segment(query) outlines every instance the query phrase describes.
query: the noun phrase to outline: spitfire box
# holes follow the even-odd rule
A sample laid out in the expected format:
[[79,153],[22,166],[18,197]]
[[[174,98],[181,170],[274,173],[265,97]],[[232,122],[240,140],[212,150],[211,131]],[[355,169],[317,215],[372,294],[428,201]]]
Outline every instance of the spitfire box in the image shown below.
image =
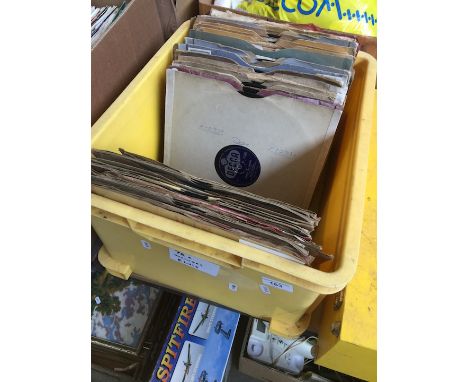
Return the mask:
[[181,302],[154,369],[150,382],[221,382],[224,376],[240,314],[236,312],[205,303],[193,298],[184,296]]

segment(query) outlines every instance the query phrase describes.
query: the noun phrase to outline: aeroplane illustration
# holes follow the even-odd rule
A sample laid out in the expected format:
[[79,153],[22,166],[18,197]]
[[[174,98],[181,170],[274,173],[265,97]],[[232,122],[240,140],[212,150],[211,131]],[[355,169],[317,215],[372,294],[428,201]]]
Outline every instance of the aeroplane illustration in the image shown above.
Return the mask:
[[[207,370],[203,370],[200,375],[199,380],[198,378],[198,382],[209,382],[208,377],[207,379],[208,375],[206,371]],[[217,382],[217,380],[214,380],[214,382]]]
[[212,305],[207,305],[205,312],[204,311],[201,315],[201,319],[200,321],[193,332],[194,335],[198,329],[201,325],[202,326],[205,321],[209,318],[209,310],[211,306]]
[[192,366],[190,354],[190,342],[188,345],[187,360],[187,362],[183,361],[185,368],[184,375],[182,381],[183,382],[185,382],[185,380],[190,370],[191,365]]
[[221,334],[227,339],[229,339],[231,334],[231,328],[227,333],[226,331],[222,329],[223,323],[222,321],[218,321],[215,327],[215,333],[217,334]]
[[208,382],[207,375],[207,374],[206,370],[203,370],[200,375],[198,382]]

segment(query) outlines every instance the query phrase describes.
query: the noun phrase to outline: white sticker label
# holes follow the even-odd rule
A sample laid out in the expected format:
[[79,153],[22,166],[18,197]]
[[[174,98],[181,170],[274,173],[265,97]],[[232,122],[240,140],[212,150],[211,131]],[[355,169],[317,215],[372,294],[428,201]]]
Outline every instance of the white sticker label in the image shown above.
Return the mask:
[[262,279],[263,283],[272,287],[291,293],[293,293],[293,286],[289,284],[276,280],[270,279],[266,277],[262,277]]
[[95,299],[96,304],[98,304],[98,306],[101,302],[100,298],[98,297],[100,296],[96,296]]
[[170,259],[182,264],[188,266],[197,270],[208,274],[212,276],[217,276],[219,272],[220,266],[217,265],[191,255],[185,254],[179,251],[169,248],[169,253]]
[[261,291],[265,294],[270,295],[271,293],[269,288],[268,287],[268,286],[261,284],[260,287]]
[[211,51],[209,50],[202,49],[198,48],[188,47],[188,51],[190,52],[206,54],[211,55]]
[[142,247],[146,249],[150,249],[152,248],[151,244],[147,241],[143,240],[141,240],[141,245],[144,246]]
[[237,284],[233,283],[229,283],[229,289],[234,292],[237,292],[238,288]]

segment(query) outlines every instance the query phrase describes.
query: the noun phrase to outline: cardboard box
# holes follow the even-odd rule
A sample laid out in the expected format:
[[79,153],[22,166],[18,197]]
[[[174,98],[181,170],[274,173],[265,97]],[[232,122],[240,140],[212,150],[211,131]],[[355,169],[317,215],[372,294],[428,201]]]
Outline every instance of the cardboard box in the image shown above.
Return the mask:
[[[91,96],[92,101],[91,110],[91,125],[95,122],[120,94],[175,30],[177,26],[174,7],[171,0],[127,0],[127,5],[122,13],[97,43],[91,51],[91,73],[92,77]],[[120,5],[123,0],[92,0],[92,5],[101,7],[107,5]]]
[[227,374],[228,362],[240,315],[238,312],[233,311],[206,303],[190,297],[183,296],[177,312],[174,318],[158,359],[154,368],[150,382],[194,382],[223,381]]
[[198,14],[199,5],[198,0],[173,0],[175,3],[175,8],[177,23],[179,27],[182,23]]

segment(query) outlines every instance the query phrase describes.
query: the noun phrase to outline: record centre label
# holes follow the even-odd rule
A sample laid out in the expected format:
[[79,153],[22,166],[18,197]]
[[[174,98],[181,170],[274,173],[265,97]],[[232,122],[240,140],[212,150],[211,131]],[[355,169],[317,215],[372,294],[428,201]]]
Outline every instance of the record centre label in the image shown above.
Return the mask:
[[246,147],[239,145],[228,145],[219,150],[215,158],[215,168],[218,175],[223,181],[232,186],[241,187],[246,187],[251,185],[256,182],[260,175],[261,169],[260,163],[255,153]]

